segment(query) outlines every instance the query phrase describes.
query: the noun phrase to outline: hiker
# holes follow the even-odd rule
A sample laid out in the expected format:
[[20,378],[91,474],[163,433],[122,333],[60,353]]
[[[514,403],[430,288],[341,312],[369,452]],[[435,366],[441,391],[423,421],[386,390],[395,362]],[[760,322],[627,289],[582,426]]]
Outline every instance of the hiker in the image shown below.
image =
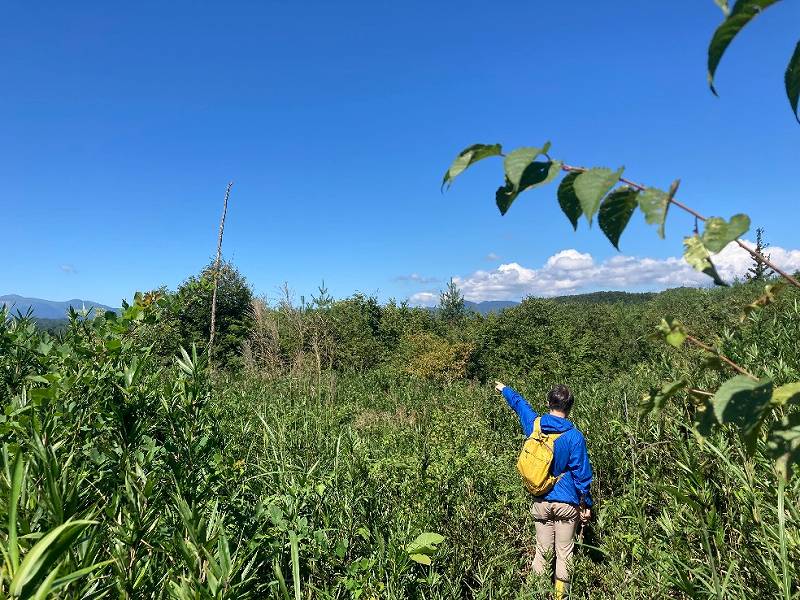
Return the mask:
[[[539,574],[546,572],[547,567],[545,554],[554,548],[556,561],[555,574],[556,598],[564,598],[568,595],[572,553],[577,526],[590,520],[592,501],[589,488],[593,478],[584,435],[567,419],[575,400],[569,388],[563,384],[553,387],[547,395],[549,413],[539,416],[520,393],[498,381],[495,386],[518,416],[527,439],[519,460],[518,466],[526,486],[533,494],[532,512],[536,530],[536,551],[532,569]],[[536,461],[526,463],[536,454]]]

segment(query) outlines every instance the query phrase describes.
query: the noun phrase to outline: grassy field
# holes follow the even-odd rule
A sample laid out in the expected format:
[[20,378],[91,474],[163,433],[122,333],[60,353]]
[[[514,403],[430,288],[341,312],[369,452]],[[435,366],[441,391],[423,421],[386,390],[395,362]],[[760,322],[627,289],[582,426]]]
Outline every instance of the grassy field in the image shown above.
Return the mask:
[[[334,369],[300,369],[290,360],[285,373],[255,368],[210,371],[203,355],[167,356],[149,341],[160,326],[148,307],[136,304],[121,315],[76,321],[57,339],[42,333],[26,319],[0,320],[0,366],[4,411],[0,419],[0,540],[3,552],[0,596],[75,598],[426,598],[547,598],[551,584],[532,575],[533,522],[514,464],[523,438],[514,414],[481,377],[452,377],[454,363],[462,369],[494,368],[539,407],[554,378],[571,385],[577,395],[573,421],[585,432],[595,472],[596,519],[584,532],[574,567],[573,598],[796,598],[800,547],[800,486],[796,477],[785,484],[774,473],[763,438],[750,458],[734,430],[725,426],[701,441],[691,427],[691,403],[676,398],[659,413],[639,417],[640,396],[693,364],[670,350],[634,356],[647,344],[590,335],[582,339],[575,315],[606,319],[604,328],[635,326],[639,308],[546,304],[537,301],[500,316],[464,324],[450,336],[430,329],[424,338],[397,336],[395,355],[355,373]],[[797,305],[790,297],[784,311],[753,317],[743,331],[722,335],[725,352],[752,370],[770,371],[777,381],[798,376]],[[426,532],[443,536],[426,565],[412,561],[410,544]],[[522,342],[536,330],[540,350],[524,374],[510,370],[532,352]],[[546,340],[579,339],[559,363],[537,362],[559,354]],[[730,297],[695,294],[708,319]],[[421,338],[452,359],[447,369],[438,368],[441,357],[415,353]],[[452,349],[468,348],[480,358],[465,364]],[[346,352],[377,347],[357,336]],[[406,315],[416,332],[428,315]],[[595,340],[615,347],[604,360]],[[392,331],[387,308],[378,321]]]

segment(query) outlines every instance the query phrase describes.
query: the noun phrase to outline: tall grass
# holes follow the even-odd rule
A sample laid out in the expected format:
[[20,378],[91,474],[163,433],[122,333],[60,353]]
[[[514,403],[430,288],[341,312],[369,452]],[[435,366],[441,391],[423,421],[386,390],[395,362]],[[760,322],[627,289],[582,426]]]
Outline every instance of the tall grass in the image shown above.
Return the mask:
[[[394,367],[349,374],[317,369],[261,377],[257,372],[209,379],[203,356],[187,351],[165,366],[138,334],[151,317],[145,308],[136,304],[119,317],[75,318],[59,339],[39,333],[28,319],[0,319],[0,387],[5,411],[0,419],[0,541],[3,563],[0,573],[0,596],[79,598],[427,598],[546,598],[550,585],[530,572],[534,537],[529,502],[513,467],[522,438],[513,414],[488,386],[466,381],[445,382],[409,376]],[[724,430],[701,442],[687,426],[690,406],[674,402],[656,418],[638,419],[635,399],[682,365],[666,356],[601,379],[588,375],[585,365],[566,381],[576,391],[575,421],[586,434],[595,471],[596,520],[584,533],[574,566],[573,598],[797,598],[800,554],[800,486],[797,478],[782,483],[761,451],[749,459],[735,433]],[[772,365],[777,379],[797,373],[799,358],[786,345],[760,341],[758,336],[790,338],[798,325],[792,315],[782,320],[753,323],[724,341],[727,351],[752,369]],[[407,547],[423,531],[444,535],[430,566],[413,561]],[[552,375],[522,377],[514,382],[539,409]]]

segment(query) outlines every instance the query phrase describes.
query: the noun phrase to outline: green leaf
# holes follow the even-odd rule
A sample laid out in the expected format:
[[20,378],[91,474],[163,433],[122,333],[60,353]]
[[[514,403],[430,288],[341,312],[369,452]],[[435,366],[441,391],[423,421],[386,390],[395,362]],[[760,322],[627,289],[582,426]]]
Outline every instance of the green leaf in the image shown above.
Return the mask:
[[300,579],[299,552],[299,540],[295,531],[289,531],[290,543],[290,549],[292,569],[293,587],[295,600],[301,600],[302,594]]
[[290,600],[290,595],[280,566],[276,558],[273,561],[273,572],[275,575],[277,580],[284,600]]
[[547,162],[534,162],[524,171],[520,183],[520,192],[549,183],[560,174],[563,163],[560,161],[549,161]]
[[662,318],[660,324],[655,328],[662,338],[670,345],[677,348],[681,346],[687,337],[687,333],[682,323],[678,320],[668,316],[669,317]]
[[800,99],[800,42],[798,42],[787,67],[784,78],[786,91],[793,113],[800,123],[800,113],[798,113],[798,102]]
[[478,161],[488,157],[502,155],[502,148],[500,144],[487,145],[485,144],[476,144],[467,148],[460,153],[453,162],[445,174],[442,183],[442,189],[446,184],[449,188],[455,178],[467,168]]
[[637,205],[638,190],[628,187],[624,187],[610,193],[603,202],[599,210],[598,221],[601,229],[615,248],[619,249],[619,238],[627,225]]
[[714,85],[714,76],[718,65],[729,44],[744,27],[756,16],[762,11],[779,0],[738,0],[730,13],[714,33],[708,48],[708,81],[712,92],[717,95]]
[[577,196],[574,191],[574,180],[582,173],[573,171],[569,173],[562,179],[557,192],[558,201],[562,210],[572,224],[574,229],[577,230],[578,223],[582,210]]
[[58,575],[59,567],[56,567],[51,570],[49,574],[41,584],[33,595],[31,600],[45,600],[49,595],[54,582]]
[[560,172],[562,163],[559,161],[548,162],[536,161],[529,164],[523,173],[517,188],[514,188],[513,184],[507,180],[506,185],[499,188],[496,193],[496,203],[502,215],[506,213],[517,196],[521,193],[529,189],[548,183],[554,179]]
[[594,168],[583,172],[576,179],[573,185],[575,193],[577,196],[583,213],[586,217],[590,225],[594,214],[598,209],[603,198],[617,183],[624,170],[624,166],[616,171],[605,168]]
[[688,384],[684,379],[663,384],[661,388],[651,388],[650,392],[643,397],[639,407],[640,415],[644,416],[652,413],[657,414],[662,411],[668,399],[687,386]]
[[658,234],[662,240],[665,236],[665,223],[670,203],[677,190],[680,180],[676,180],[671,185],[668,193],[656,188],[647,188],[638,198],[639,206],[643,213],[648,224],[655,224],[659,225]]
[[720,252],[729,243],[740,237],[750,229],[750,218],[744,214],[737,214],[732,217],[728,223],[723,218],[715,217],[708,218],[705,222],[702,237],[702,243],[709,252],[716,253]]
[[539,155],[546,154],[550,146],[550,142],[546,142],[544,146],[540,148],[536,147],[523,147],[516,149],[507,155],[504,160],[504,168],[507,182],[511,184],[514,190],[517,191],[521,188],[520,184],[523,174],[529,166]]
[[789,404],[800,404],[800,382],[793,382],[774,389],[771,401],[774,406],[783,406]]
[[773,386],[772,379],[755,380],[742,375],[737,375],[722,384],[714,395],[712,402],[714,413],[720,423],[731,423],[738,427],[741,436],[749,453],[753,454],[761,426],[770,409]]
[[75,571],[60,577],[53,582],[52,585],[53,590],[57,590],[68,585],[74,581],[88,574],[97,569],[114,563],[115,559],[110,559],[105,561],[99,562]]
[[427,562],[414,557],[424,556],[428,557],[432,556],[437,550],[437,544],[439,544],[445,539],[442,535],[431,532],[426,532],[419,535],[414,541],[407,545],[405,549],[412,559],[423,564],[430,564],[430,559]]
[[426,565],[430,565],[432,561],[430,557],[424,554],[411,554],[410,559],[420,564]]
[[24,464],[21,450],[18,449],[12,469],[12,478],[9,501],[8,528],[8,550],[12,571],[8,576],[12,576],[17,570],[19,566],[19,548],[17,538],[17,518],[18,504],[24,479]]
[[720,277],[715,267],[711,261],[709,253],[698,236],[694,236],[684,238],[684,258],[688,264],[696,270],[704,273],[710,277],[716,285],[728,286]]
[[80,520],[66,522],[51,530],[45,535],[28,551],[19,568],[15,573],[10,585],[9,590],[12,596],[29,595],[39,582],[43,581],[51,576],[50,568],[57,568],[57,564],[86,527],[96,524],[96,521]]

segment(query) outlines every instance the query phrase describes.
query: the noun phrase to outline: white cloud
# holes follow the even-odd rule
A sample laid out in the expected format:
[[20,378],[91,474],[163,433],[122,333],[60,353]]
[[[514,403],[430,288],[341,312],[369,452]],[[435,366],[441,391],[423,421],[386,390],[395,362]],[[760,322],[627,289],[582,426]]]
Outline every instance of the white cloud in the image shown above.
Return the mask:
[[[567,248],[549,257],[541,269],[529,268],[514,262],[500,265],[494,270],[480,270],[464,277],[454,277],[454,281],[462,290],[466,299],[474,301],[516,299],[530,295],[547,297],[597,290],[655,290],[681,286],[703,286],[711,284],[707,275],[696,272],[679,257],[660,259],[619,255],[597,262],[590,254]],[[723,251],[712,257],[722,278],[726,280],[742,277],[751,264],[751,256],[736,244],[729,244]],[[775,264],[790,272],[800,269],[800,249],[790,250],[779,247],[770,247],[768,253]],[[429,291],[411,297],[411,302],[424,303],[434,303],[439,297]],[[746,242],[753,248],[753,242]]]
[[502,258],[494,252],[490,252],[490,253],[486,255],[485,260],[489,262],[496,262],[500,260]]
[[76,274],[77,270],[73,265],[69,264],[61,264],[59,268],[62,271],[69,274]]
[[432,306],[438,304],[439,298],[439,294],[432,292],[419,292],[410,296],[408,300],[411,305],[418,306]]

